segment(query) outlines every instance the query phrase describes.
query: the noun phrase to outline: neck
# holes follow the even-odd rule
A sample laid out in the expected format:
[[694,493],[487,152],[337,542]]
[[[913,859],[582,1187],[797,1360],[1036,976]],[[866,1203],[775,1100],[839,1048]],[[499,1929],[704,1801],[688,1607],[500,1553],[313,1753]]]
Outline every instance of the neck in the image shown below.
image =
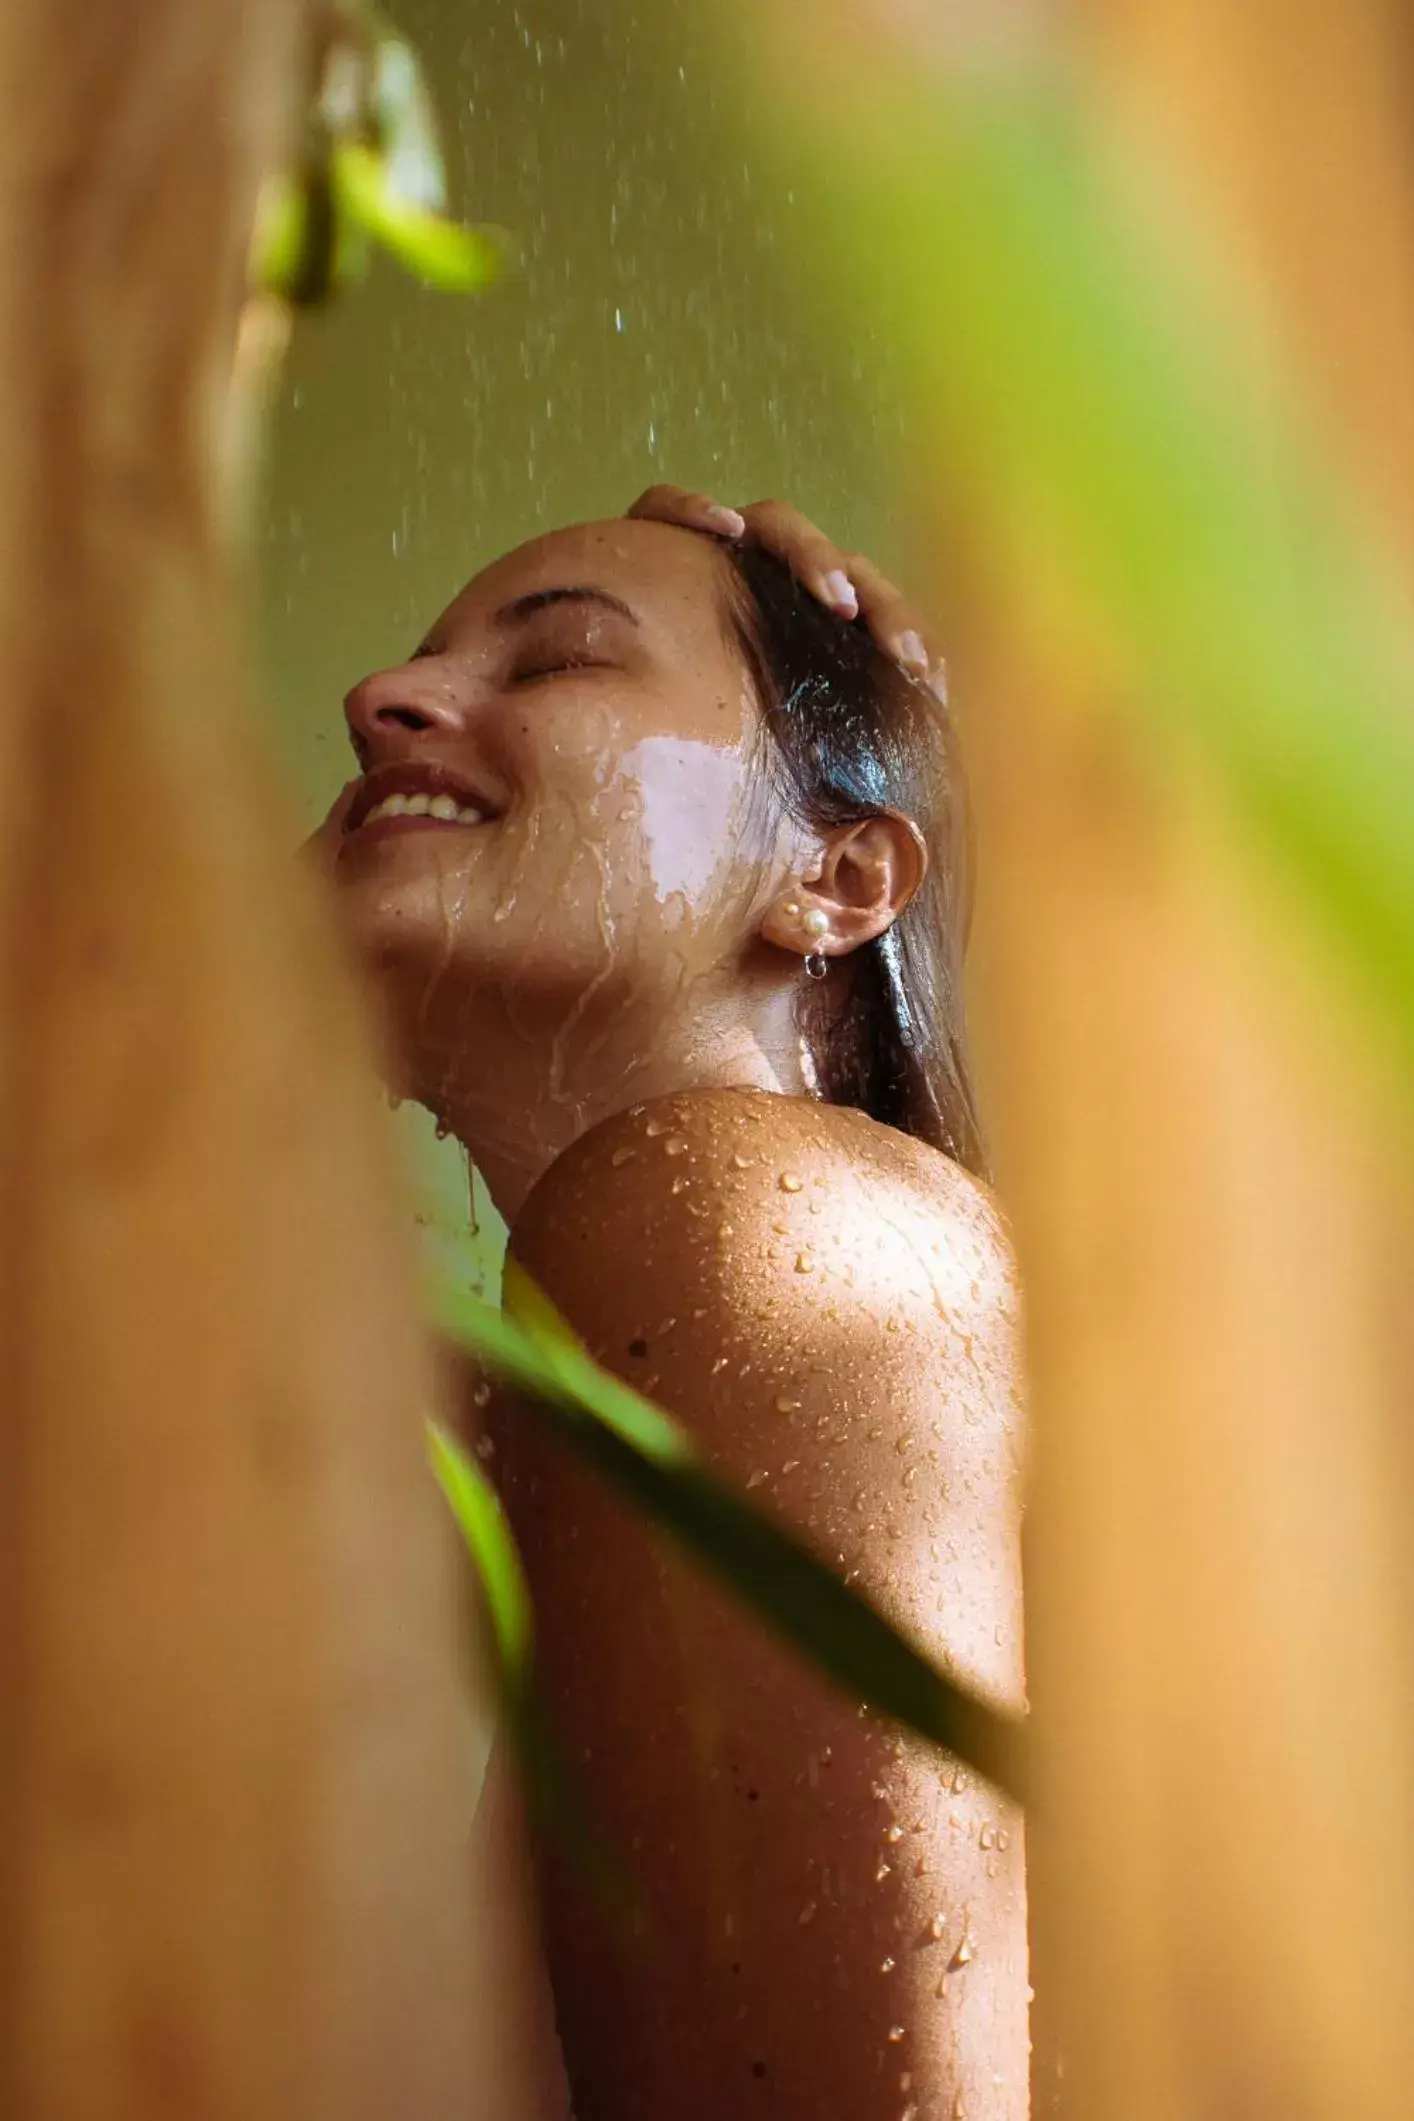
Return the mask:
[[425,1059],[410,1090],[464,1146],[508,1228],[542,1175],[582,1134],[631,1106],[691,1090],[743,1088],[797,1096],[808,1094],[790,990],[758,997],[758,1006],[743,1014],[738,996],[731,1009],[699,1008],[655,1026],[651,1037],[619,1025],[609,1036],[568,1038],[564,1025],[544,1038],[530,1037],[524,1022],[503,1022],[500,1036],[487,1037],[483,1025],[462,1046],[475,1048],[475,1068],[466,1065],[466,1052]]

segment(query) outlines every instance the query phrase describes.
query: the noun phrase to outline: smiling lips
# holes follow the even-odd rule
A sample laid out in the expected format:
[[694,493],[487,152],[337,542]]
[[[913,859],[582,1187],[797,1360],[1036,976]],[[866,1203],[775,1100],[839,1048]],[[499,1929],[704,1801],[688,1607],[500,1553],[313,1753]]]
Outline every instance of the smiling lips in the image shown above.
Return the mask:
[[383,767],[372,770],[351,807],[344,828],[346,834],[358,833],[376,825],[392,823],[475,826],[485,823],[492,814],[488,805],[458,777],[446,769],[429,764],[422,766]]

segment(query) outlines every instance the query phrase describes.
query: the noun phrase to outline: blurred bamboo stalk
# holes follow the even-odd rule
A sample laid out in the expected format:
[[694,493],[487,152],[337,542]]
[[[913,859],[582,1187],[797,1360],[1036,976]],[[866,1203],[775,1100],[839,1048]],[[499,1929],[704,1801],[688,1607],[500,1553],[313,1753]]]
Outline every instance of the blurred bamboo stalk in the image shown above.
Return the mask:
[[[1411,1201],[1408,1102],[1343,982],[1243,837],[1201,744],[1152,745],[1129,696],[1148,681],[1122,610],[1088,598],[1050,534],[1067,511],[1025,468],[991,455],[978,401],[987,351],[914,330],[915,443],[929,443],[916,511],[971,736],[983,853],[976,989],[1002,1190],[1014,1215],[1030,1301],[1036,1459],[1028,1595],[1033,1696],[1050,1788],[1029,1833],[1041,2055],[1036,2110],[1084,2121],[1185,2121],[1278,2114],[1286,2121],[1396,2121],[1414,2080],[1414,1858],[1407,1821],[1414,1757],[1407,1269]],[[916,188],[878,144],[917,123],[919,76],[932,69],[939,129],[1059,54],[1112,132],[1119,183],[1151,184],[1145,141],[1160,132],[1183,186],[1249,274],[1252,295],[1312,396],[1323,442],[1413,560],[1411,126],[1392,65],[1408,30],[1377,0],[1316,0],[1302,9],[1097,0],[1086,23],[1014,8],[1001,41],[996,9],[877,0],[867,10],[813,5],[770,47],[745,30],[777,127],[789,113],[823,191],[819,270],[837,302],[928,314],[936,216],[974,213],[977,202],[938,185],[920,134]],[[877,240],[853,246],[850,199]],[[967,383],[940,387],[961,351]],[[968,239],[984,254],[985,208]]]
[[232,358],[255,186],[286,140],[303,10],[290,0],[11,0],[0,12],[0,617],[6,679],[0,709],[0,1279],[4,1377],[0,1728],[0,2108],[11,2121],[296,2121],[515,2112],[477,1989],[464,1866],[474,1770],[452,1690],[458,1637],[451,1542],[422,1455],[432,1383],[415,1319],[363,1022],[292,848],[292,829],[247,715],[224,476]]

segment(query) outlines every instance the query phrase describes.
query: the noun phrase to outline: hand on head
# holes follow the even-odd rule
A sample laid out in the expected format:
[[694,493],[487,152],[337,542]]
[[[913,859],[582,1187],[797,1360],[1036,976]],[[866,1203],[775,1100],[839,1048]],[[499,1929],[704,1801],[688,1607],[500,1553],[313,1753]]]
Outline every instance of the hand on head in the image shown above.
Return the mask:
[[842,551],[799,511],[788,503],[767,499],[737,511],[687,489],[665,484],[647,489],[626,512],[628,516],[664,522],[737,542],[752,542],[775,554],[823,604],[845,621],[863,620],[876,644],[911,676],[923,679],[946,704],[946,666],[927,649],[921,616],[863,553]]

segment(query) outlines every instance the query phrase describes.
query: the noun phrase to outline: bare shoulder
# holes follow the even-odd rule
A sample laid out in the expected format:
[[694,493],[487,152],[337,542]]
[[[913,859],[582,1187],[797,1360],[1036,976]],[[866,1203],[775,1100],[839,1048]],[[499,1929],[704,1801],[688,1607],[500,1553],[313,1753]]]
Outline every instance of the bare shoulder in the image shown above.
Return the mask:
[[827,1322],[874,1311],[884,1331],[1011,1320],[1017,1304],[1011,1249],[1002,1218],[990,1191],[935,1149],[849,1109],[756,1091],[691,1091],[628,1110],[589,1132],[562,1157],[529,1200],[512,1239],[520,1257],[586,1248],[596,1276],[607,1261],[631,1285],[709,1295],[715,1306],[805,1313],[817,1335]]
[[[853,1112],[760,1093],[712,1092],[670,1097],[612,1119],[574,1146],[533,1195],[513,1234],[513,1249],[601,1361],[674,1412],[724,1468],[765,1495],[965,1669],[1015,1699],[1020,1683],[1015,1544],[1021,1406],[1014,1274],[1005,1229],[988,1191],[939,1154]],[[949,1561],[961,1595],[940,1621],[939,1568]]]

